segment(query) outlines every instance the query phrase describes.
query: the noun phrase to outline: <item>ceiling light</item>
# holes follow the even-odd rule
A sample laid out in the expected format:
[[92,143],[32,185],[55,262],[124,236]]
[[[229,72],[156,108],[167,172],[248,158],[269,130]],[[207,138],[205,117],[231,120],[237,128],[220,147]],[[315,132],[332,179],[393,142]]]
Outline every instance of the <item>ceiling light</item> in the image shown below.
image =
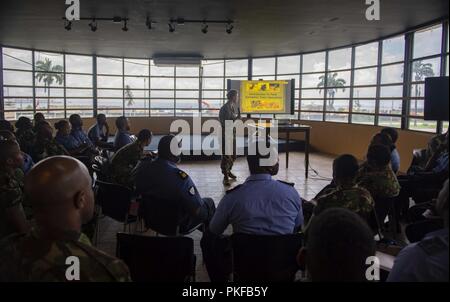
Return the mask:
[[203,34],[206,34],[208,31],[208,26],[205,22],[204,24],[201,31],[202,31]]
[[229,23],[226,28],[226,32],[227,34],[231,34],[233,29],[234,29],[234,26],[230,23]]
[[124,31],[128,31],[127,22],[127,20],[124,20],[124,25],[122,29]]
[[97,23],[95,19],[93,19],[91,23],[89,24],[89,28],[90,27],[92,32],[95,32],[97,29]]
[[175,32],[175,27],[173,23],[171,22],[168,24],[169,28],[169,32],[171,33]]
[[147,17],[146,21],[146,25],[149,30],[152,30],[153,28],[153,22]]
[[64,28],[68,31],[70,31],[72,28],[72,23],[71,21],[67,21],[66,19]]

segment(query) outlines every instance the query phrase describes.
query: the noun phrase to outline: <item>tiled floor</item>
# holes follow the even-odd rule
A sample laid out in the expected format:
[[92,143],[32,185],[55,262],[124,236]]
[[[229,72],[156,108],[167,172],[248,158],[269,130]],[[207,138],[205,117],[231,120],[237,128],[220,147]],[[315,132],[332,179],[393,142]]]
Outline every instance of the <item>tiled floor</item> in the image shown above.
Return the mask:
[[[332,157],[321,154],[310,154],[310,171],[309,178],[305,180],[304,154],[301,152],[291,152],[289,157],[290,165],[289,169],[285,169],[285,154],[280,154],[280,170],[278,175],[274,178],[295,183],[295,187],[302,197],[309,200],[315,196],[324,186],[330,182],[332,171]],[[179,164],[179,168],[183,170],[192,178],[198,189],[202,197],[210,197],[214,199],[217,204],[226,192],[222,184],[222,175],[220,169],[220,161],[192,161]],[[102,250],[113,255],[115,254],[116,237],[116,233],[123,230],[123,225],[105,217],[100,220],[98,242],[97,246]],[[195,253],[197,256],[197,281],[209,281],[202,259],[200,244],[201,233],[198,230],[189,235],[194,239],[195,249]],[[238,176],[238,180],[234,183],[232,187],[244,181],[249,174],[245,158],[238,158],[232,171]],[[319,176],[315,174],[312,169],[318,172]],[[226,231],[230,232],[230,228]]]

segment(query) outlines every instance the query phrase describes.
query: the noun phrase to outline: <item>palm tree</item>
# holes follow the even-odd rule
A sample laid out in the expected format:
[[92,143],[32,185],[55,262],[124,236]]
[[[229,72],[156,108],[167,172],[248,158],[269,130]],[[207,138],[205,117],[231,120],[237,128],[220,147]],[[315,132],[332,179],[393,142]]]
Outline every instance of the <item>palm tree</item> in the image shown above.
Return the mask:
[[[319,79],[320,82],[317,84],[317,88],[325,87],[332,87],[330,88],[326,88],[326,92],[328,95],[328,107],[333,109],[334,111],[334,99],[335,95],[338,90],[341,86],[344,93],[345,89],[344,85],[345,87],[346,82],[345,80],[341,78],[337,78],[338,74],[336,72],[332,74],[327,74],[326,82],[325,80],[325,76],[320,76]],[[323,92],[320,88],[319,93]]]
[[36,62],[36,74],[35,76],[38,81],[44,83],[44,92],[48,92],[48,96],[47,111],[51,110],[50,109],[50,86],[56,81],[60,85],[62,84],[64,79],[63,74],[63,67],[60,65],[52,65],[52,61],[46,57],[44,61],[40,60]]
[[[426,77],[434,76],[433,66],[432,63],[424,63],[423,64],[421,60],[420,60],[413,62],[412,69],[412,70],[414,77],[414,81],[419,82],[419,81],[423,81]],[[422,95],[422,91],[421,86],[417,85],[415,85],[415,114],[417,117],[418,107],[418,102],[417,97],[423,96]],[[415,118],[414,120],[414,126],[418,125],[417,124],[417,120]]]
[[125,88],[125,99],[128,100],[127,105],[127,106],[131,106],[134,105],[134,99],[131,89],[129,85],[126,85]]

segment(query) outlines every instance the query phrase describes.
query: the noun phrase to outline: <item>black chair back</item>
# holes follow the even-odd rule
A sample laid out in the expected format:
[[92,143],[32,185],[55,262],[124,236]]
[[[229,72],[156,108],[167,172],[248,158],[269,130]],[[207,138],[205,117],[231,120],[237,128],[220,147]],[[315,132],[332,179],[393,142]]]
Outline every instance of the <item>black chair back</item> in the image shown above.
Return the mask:
[[231,237],[232,244],[233,266],[233,281],[246,282],[258,281],[273,282],[290,282],[295,279],[295,275],[299,268],[296,261],[296,257],[303,244],[303,234],[273,235],[261,235],[233,234]]
[[140,203],[139,214],[144,220],[146,228],[150,228],[156,232],[168,236],[177,236],[179,233],[179,227],[183,218],[181,204],[177,201],[167,199],[150,194],[146,194],[141,197]]
[[93,161],[92,168],[92,169],[95,173],[98,180],[104,181],[108,181],[109,177],[108,176],[109,162],[108,158],[101,156],[95,156]]
[[95,191],[96,203],[101,207],[103,215],[110,217],[115,220],[121,222],[127,222],[131,203],[132,199],[132,192],[129,188],[117,184],[109,183],[102,181],[98,180],[95,182],[94,193]]
[[117,233],[117,246],[116,251],[117,257],[123,260],[128,265],[132,280],[136,282],[185,282],[195,278],[195,272],[196,258],[194,254],[194,243],[192,238],[184,237],[155,237],[122,233]]

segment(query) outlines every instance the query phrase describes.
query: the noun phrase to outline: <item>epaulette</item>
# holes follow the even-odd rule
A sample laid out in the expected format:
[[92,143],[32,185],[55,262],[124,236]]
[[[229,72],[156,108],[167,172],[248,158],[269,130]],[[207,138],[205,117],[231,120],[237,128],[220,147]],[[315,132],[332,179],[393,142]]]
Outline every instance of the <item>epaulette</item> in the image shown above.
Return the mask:
[[242,184],[238,185],[226,191],[226,194],[228,194],[234,191],[242,186]]
[[[440,252],[446,249],[447,248],[448,250],[448,246],[445,241],[444,238],[440,237],[433,237],[435,238],[431,238],[423,240],[418,243],[418,246],[422,248],[426,254],[430,255],[430,256]],[[447,237],[447,241],[448,243],[448,239]]]
[[290,182],[286,182],[281,180],[278,180],[278,182],[288,185],[294,187],[295,184]]
[[187,178],[188,176],[188,174],[181,170],[180,171],[179,169],[178,174],[183,180]]

